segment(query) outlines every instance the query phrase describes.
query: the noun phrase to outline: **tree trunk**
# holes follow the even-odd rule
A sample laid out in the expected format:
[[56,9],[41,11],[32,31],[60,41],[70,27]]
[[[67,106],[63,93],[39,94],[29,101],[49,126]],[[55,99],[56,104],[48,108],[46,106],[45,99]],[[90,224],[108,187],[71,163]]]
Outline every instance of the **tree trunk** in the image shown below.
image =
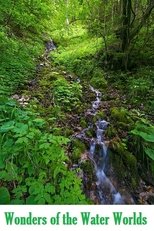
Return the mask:
[[131,16],[131,0],[123,0],[123,3],[122,22],[123,20],[122,25],[122,42],[121,46],[122,48],[122,52],[128,51],[127,50],[129,46],[130,40],[130,32]]
[[130,45],[132,41],[140,31],[141,29],[144,25],[151,14],[152,11],[154,7],[154,0],[150,0],[148,1],[148,5],[140,21],[137,26],[133,29],[131,28],[133,27],[136,15],[132,8],[132,1],[130,0],[122,0],[122,26],[121,47],[121,51],[124,53],[122,61],[122,65],[127,69],[129,52]]
[[122,40],[121,49],[124,54],[122,60],[122,65],[125,69],[126,70],[127,70],[128,62],[128,50],[130,43],[130,33],[131,17],[131,0],[123,0],[122,9],[123,10],[122,13]]

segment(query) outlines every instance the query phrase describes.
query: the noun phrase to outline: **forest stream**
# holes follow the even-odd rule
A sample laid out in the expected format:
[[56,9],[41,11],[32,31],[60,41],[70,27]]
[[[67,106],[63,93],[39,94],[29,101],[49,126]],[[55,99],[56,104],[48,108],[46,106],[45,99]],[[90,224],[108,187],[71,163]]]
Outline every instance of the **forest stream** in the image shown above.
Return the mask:
[[107,1],[97,0],[43,1],[0,1],[0,41],[1,58],[0,67],[0,204],[53,204],[64,205],[95,204],[99,205],[108,204],[132,204],[147,205],[154,204],[154,124],[154,63],[153,22],[154,0],[143,1],[139,0]]
[[[95,200],[99,202],[96,203],[103,204],[124,204],[128,202],[132,204],[134,203],[133,199],[129,193],[127,193],[127,199],[125,196],[125,199],[114,185],[110,179],[112,176],[108,177],[107,175],[109,172],[110,165],[109,161],[108,148],[108,143],[111,141],[106,141],[104,135],[105,130],[106,130],[109,125],[109,122],[108,122],[102,118],[98,120],[95,124],[91,122],[89,122],[89,126],[81,131],[77,134],[72,135],[72,137],[79,139],[83,142],[88,142],[89,147],[88,154],[88,158],[92,161],[95,172],[96,178],[96,182],[93,183],[97,186],[94,193],[96,196]],[[102,104],[101,99],[102,95],[100,91],[89,85],[89,91],[93,92],[95,95],[95,99],[91,104],[91,108],[87,109],[85,113],[85,118],[90,115],[91,119],[95,116],[99,109],[101,102]],[[46,44],[46,48],[43,57],[47,60],[49,55],[52,51],[56,50],[56,47],[51,38]],[[92,128],[96,130],[95,132],[97,137],[92,137],[90,140],[86,135],[86,131],[87,131]],[[45,65],[41,63],[40,63],[37,68],[39,69]],[[77,80],[80,84],[80,80],[78,77]],[[80,166],[79,165],[75,166],[80,168]]]
[[[133,193],[129,193],[129,189],[121,184],[120,180],[116,177],[114,177],[118,174],[114,171],[121,171],[117,168],[114,169],[110,161],[109,146],[110,141],[107,137],[107,141],[104,133],[112,124],[105,119],[101,117],[94,122],[94,119],[103,104],[102,97],[102,93],[87,83],[88,94],[92,93],[93,97],[90,102],[91,106],[85,110],[83,114],[77,116],[80,123],[81,118],[88,121],[87,128],[83,128],[78,132],[74,131],[74,135],[73,133],[70,138],[79,140],[87,146],[86,156],[85,160],[90,160],[92,167],[91,173],[89,175],[84,173],[84,166],[81,170],[82,159],[77,164],[73,164],[70,168],[71,172],[78,169],[83,173],[77,175],[82,179],[84,191],[87,196],[91,200],[96,204],[135,204],[132,194]],[[49,54],[57,49],[52,39],[45,43],[45,51],[41,58],[41,62],[37,63],[36,70],[37,75],[42,72],[42,70],[50,65]],[[21,106],[27,106],[29,101],[30,97],[25,97],[21,95],[16,94],[11,97],[18,101]],[[30,88],[34,87],[33,92],[37,87],[37,81],[36,77],[34,80],[30,81]],[[93,130],[93,137],[88,137],[87,134],[89,130]],[[82,82],[77,75],[75,81],[82,85]],[[91,178],[91,174],[93,174],[92,180],[87,178]],[[81,153],[81,159],[83,154],[85,153]],[[67,72],[64,72],[66,76]],[[72,78],[69,74],[68,76]]]
[[[116,190],[114,186],[110,180],[106,175],[109,166],[108,163],[109,158],[108,157],[108,150],[104,137],[104,132],[107,127],[109,123],[106,121],[102,119],[103,120],[98,120],[95,125],[96,127],[96,139],[94,136],[89,142],[90,149],[89,152],[89,157],[94,164],[95,172],[95,173],[97,177],[96,188],[98,199],[99,202],[100,200],[100,204],[123,204],[123,199],[119,192]],[[96,96],[96,100],[92,103],[92,108],[88,110],[88,114],[89,113],[94,116],[96,113],[100,105],[101,99],[101,93],[97,90],[90,86],[90,90],[95,93]],[[82,131],[80,134],[76,135],[76,137],[81,139],[82,140],[87,139],[86,137],[85,130],[89,129],[89,128],[94,126],[94,124],[90,124],[88,128]]]

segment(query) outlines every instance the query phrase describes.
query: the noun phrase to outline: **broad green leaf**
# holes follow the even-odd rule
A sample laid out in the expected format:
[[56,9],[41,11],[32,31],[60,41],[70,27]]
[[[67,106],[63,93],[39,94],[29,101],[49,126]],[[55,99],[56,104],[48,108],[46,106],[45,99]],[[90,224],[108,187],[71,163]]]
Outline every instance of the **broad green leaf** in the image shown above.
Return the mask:
[[154,134],[148,134],[144,132],[136,130],[134,130],[130,132],[133,134],[141,137],[146,141],[150,142],[154,142]]
[[16,144],[28,144],[29,141],[28,138],[24,137],[20,137],[22,138],[18,138],[16,142]]
[[150,159],[154,160],[154,149],[148,148],[146,148],[144,149],[146,154],[148,155]]
[[50,194],[48,193],[44,193],[44,197],[45,201],[49,204],[51,204],[52,200]]
[[4,162],[0,156],[0,169],[3,169],[5,166]]
[[55,192],[55,187],[49,183],[45,185],[45,191],[49,193],[54,194]]
[[53,178],[54,176],[54,180],[60,172],[61,173],[64,175],[66,174],[66,168],[65,170],[63,166],[57,166],[54,171]]
[[11,200],[10,204],[15,205],[23,205],[24,204],[24,200],[18,199],[13,199],[15,200]]
[[46,204],[45,203],[45,199],[43,197],[38,200],[37,204],[42,205]]
[[4,133],[9,131],[13,129],[15,124],[15,121],[10,121],[5,123],[1,126],[0,131],[2,133]]
[[0,190],[0,204],[9,204],[10,202],[10,195],[8,189],[5,187],[1,187]]
[[36,196],[29,196],[26,200],[26,204],[31,205],[32,205],[36,204],[35,197]]
[[27,134],[28,129],[28,125],[26,124],[21,123],[17,123],[14,129],[13,128],[13,132],[17,133],[16,137],[19,137]]
[[35,126],[41,127],[45,124],[45,120],[40,118],[37,118],[32,121],[37,125]]

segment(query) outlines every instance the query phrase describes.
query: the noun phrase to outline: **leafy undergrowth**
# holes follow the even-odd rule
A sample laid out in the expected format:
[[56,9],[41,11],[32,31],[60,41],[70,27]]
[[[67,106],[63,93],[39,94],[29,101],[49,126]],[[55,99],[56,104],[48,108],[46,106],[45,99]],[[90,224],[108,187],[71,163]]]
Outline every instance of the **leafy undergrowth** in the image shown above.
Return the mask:
[[[117,101],[119,99],[121,103],[122,104],[126,107],[130,109],[135,109],[137,110],[145,116],[150,118],[148,119],[152,120],[153,119],[152,115],[153,107],[154,109],[153,94],[154,70],[152,66],[148,66],[146,67],[142,67],[127,73],[119,72],[108,72],[108,82],[110,86],[108,90],[108,96],[112,98],[113,94],[113,97],[118,93]],[[116,81],[114,80],[117,79]]]
[[0,95],[8,95],[8,96],[12,93],[19,87],[24,86],[24,85],[26,81],[34,76],[35,72],[36,59],[43,50],[43,44],[40,43],[41,40],[35,40],[37,41],[31,40],[25,41],[17,39],[18,38],[8,38],[5,33],[7,32],[1,32],[1,40],[3,41],[2,45],[1,43],[2,51],[0,59],[0,67],[1,65],[0,74]]
[[1,123],[0,134],[1,145],[0,146],[0,174],[1,198],[5,197],[5,200],[1,200],[0,203],[15,204],[83,204],[87,203],[86,199],[81,190],[81,180],[76,176],[75,172],[69,170],[68,166],[70,161],[68,157],[66,146],[70,140],[62,136],[53,134],[54,124],[51,120],[47,121],[41,117],[39,112],[36,113],[31,110],[21,108],[16,104],[14,100],[9,100],[5,98],[1,98],[1,102],[0,106],[2,118],[0,122]]
[[57,52],[51,55],[54,59],[54,63],[58,65],[63,65],[68,70],[73,72],[80,77],[85,78],[91,78],[93,72],[95,68],[98,68],[98,64],[94,57],[97,52],[101,49],[102,49],[103,44],[102,42],[102,38],[94,37],[95,36],[90,36],[84,26],[80,24],[78,25],[71,25],[68,32],[67,30],[60,38],[60,31],[57,32],[59,33],[53,33],[53,37],[55,40],[57,44]]
[[[0,159],[0,192],[1,198],[0,203],[23,204],[85,204],[90,203],[85,197],[83,193],[83,184],[79,169],[72,170],[75,163],[78,167],[82,155],[87,149],[85,144],[73,138],[74,134],[81,132],[83,128],[87,128],[91,118],[86,119],[84,116],[87,109],[91,108],[91,104],[95,97],[89,90],[89,83],[102,92],[102,103],[98,112],[91,122],[95,123],[99,119],[105,119],[109,121],[110,125],[106,132],[106,138],[110,141],[111,161],[118,179],[119,179],[119,187],[124,186],[132,193],[136,192],[139,186],[140,176],[147,180],[148,184],[153,184],[154,172],[153,164],[154,159],[153,155],[154,151],[153,141],[154,133],[152,122],[153,94],[152,87],[153,69],[150,67],[139,69],[130,73],[113,72],[103,69],[101,60],[97,54],[102,48],[102,38],[91,37],[80,24],[76,27],[72,26],[69,31],[63,33],[62,37],[59,32],[53,33],[54,40],[57,42],[57,51],[53,52],[50,58],[53,63],[41,69],[36,76],[34,73],[34,68],[35,58],[43,47],[37,42],[37,46],[33,47],[34,41],[28,42],[28,46],[23,46],[23,42],[14,38],[9,39],[2,33],[4,49],[9,43],[8,50],[8,55],[13,47],[14,52],[10,56],[2,57],[3,67],[1,70],[1,86],[4,88],[0,91],[5,95],[9,95],[20,85],[20,90],[12,97],[17,99],[17,102],[2,96],[0,100],[0,141],[0,150],[1,154]],[[89,177],[88,183],[85,187],[90,191],[93,184],[93,168],[87,159],[81,165],[82,170],[86,172],[86,176]],[[90,139],[95,136],[95,131],[91,130],[87,135]],[[24,86],[24,82],[33,75],[34,79]],[[19,65],[18,58],[22,59]],[[8,64],[11,65],[7,71]],[[137,203],[141,203],[138,198]],[[26,103],[22,103],[25,99]]]
[[45,0],[42,4],[40,1],[36,0],[35,3],[31,1],[27,2],[17,0],[16,2],[7,0],[4,2],[1,1],[0,12],[0,42],[1,40],[0,48],[1,52],[0,61],[0,95],[9,95],[13,92],[19,87],[25,84],[26,80],[34,76],[35,72],[36,61],[39,55],[43,53],[44,46],[43,44],[43,40],[45,41],[50,37],[47,34],[42,36],[42,31],[49,28],[50,22],[50,16],[51,14],[49,10],[50,8],[48,0]]
[[[76,31],[78,35],[77,38],[74,30],[71,35],[65,35],[64,40],[55,36],[55,40],[63,46],[58,46],[58,53],[54,53],[53,57],[56,64],[63,65],[78,75],[83,82],[83,78],[87,84],[91,83],[94,87],[102,92],[102,104],[99,111],[94,119],[95,122],[98,119],[107,119],[110,123],[110,125],[106,132],[106,137],[110,142],[111,162],[120,183],[118,187],[125,187],[138,199],[135,199],[135,203],[148,203],[140,198],[140,193],[143,189],[140,185],[141,177],[146,181],[147,185],[152,184],[152,186],[154,181],[153,158],[154,148],[153,144],[154,136],[152,121],[153,121],[152,113],[153,109],[153,69],[150,65],[149,67],[143,66],[128,72],[114,71],[110,71],[102,68],[101,59],[97,54],[100,50],[99,44],[99,40],[97,40],[89,39],[89,43],[87,47],[86,29],[85,31],[79,27]],[[81,118],[81,124],[84,128],[87,126],[86,122]],[[95,131],[91,131],[89,134],[89,138],[93,137]],[[147,136],[150,137],[147,141]]]

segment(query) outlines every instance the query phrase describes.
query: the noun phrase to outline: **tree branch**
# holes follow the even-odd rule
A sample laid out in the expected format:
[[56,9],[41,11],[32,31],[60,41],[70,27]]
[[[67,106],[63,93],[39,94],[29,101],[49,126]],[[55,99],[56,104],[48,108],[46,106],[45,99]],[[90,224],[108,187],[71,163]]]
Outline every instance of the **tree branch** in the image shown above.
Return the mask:
[[151,1],[146,10],[142,18],[140,23],[139,24],[132,32],[130,36],[130,40],[132,40],[139,32],[146,22],[146,21],[149,17],[154,7],[154,0],[151,0]]

